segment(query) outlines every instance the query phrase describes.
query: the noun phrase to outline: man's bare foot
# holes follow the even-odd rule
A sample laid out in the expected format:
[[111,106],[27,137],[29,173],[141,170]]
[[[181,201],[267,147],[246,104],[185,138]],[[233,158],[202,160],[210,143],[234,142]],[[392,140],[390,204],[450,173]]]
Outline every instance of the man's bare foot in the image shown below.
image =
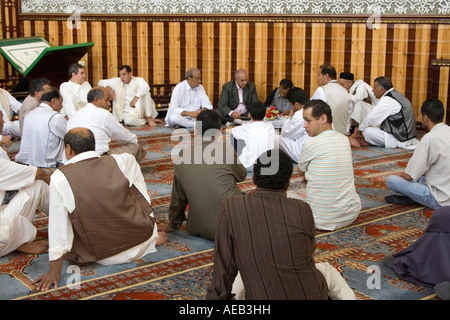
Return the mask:
[[34,241],[22,244],[21,246],[16,249],[16,251],[29,254],[38,254],[46,252],[48,249],[48,240],[36,240]]
[[159,232],[170,232],[174,231],[174,229],[170,227],[167,223],[158,223],[157,226]]
[[158,231],[158,239],[156,241],[156,246],[157,246],[167,243],[168,241],[166,233],[162,231]]
[[147,121],[150,127],[157,126],[157,124],[162,124],[162,121],[159,119],[147,118]]
[[351,146],[354,147],[360,147],[361,145],[359,141],[353,137],[352,136],[348,136],[349,141]]

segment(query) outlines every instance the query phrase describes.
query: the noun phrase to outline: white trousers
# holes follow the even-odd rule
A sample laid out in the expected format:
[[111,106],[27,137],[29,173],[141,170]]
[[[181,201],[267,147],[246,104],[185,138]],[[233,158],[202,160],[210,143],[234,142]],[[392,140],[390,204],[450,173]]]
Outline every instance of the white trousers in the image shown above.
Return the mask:
[[15,250],[24,243],[34,241],[37,231],[32,223],[37,209],[48,214],[49,196],[49,187],[43,180],[36,180],[32,185],[19,191],[9,203],[0,208],[0,257],[5,255]]
[[188,128],[193,128],[195,124],[195,119],[191,118],[192,117],[183,116],[180,114],[175,114],[173,113],[169,115],[169,121],[171,124],[171,126],[175,126],[177,125],[181,127]]
[[[328,296],[333,300],[357,300],[353,290],[349,287],[345,280],[338,271],[327,262],[324,263],[316,263],[316,268],[322,273],[325,278],[328,288]],[[235,300],[245,300],[245,290],[241,276],[239,272],[238,273],[233,284],[232,291],[235,295]]]

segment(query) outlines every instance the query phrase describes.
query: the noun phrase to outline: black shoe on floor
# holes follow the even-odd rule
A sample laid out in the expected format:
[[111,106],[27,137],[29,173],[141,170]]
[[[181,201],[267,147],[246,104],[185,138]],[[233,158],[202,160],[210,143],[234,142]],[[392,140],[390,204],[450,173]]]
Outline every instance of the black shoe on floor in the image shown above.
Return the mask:
[[392,195],[390,195],[385,197],[385,200],[387,203],[401,205],[418,204],[407,196]]
[[386,256],[385,256],[383,260],[384,265],[392,269],[393,267],[394,261],[394,257],[390,255]]

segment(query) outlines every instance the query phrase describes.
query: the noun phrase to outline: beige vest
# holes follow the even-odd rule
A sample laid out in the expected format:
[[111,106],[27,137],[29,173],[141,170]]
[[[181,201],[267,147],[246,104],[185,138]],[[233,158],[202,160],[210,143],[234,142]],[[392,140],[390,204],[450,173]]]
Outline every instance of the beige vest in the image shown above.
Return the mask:
[[66,177],[72,189],[75,200],[75,210],[69,215],[74,231],[74,238],[71,251],[65,254],[65,259],[78,263],[86,263],[101,260],[115,255],[142,243],[152,237],[155,220],[150,215],[153,210],[151,206],[135,186],[130,187],[128,179],[122,173],[113,157],[106,155],[99,158],[88,159],[61,167],[61,171]]
[[7,91],[1,88],[0,89],[0,102],[2,106],[6,113],[7,117],[11,120],[11,113],[9,101],[7,95],[6,96]]
[[343,134],[346,134],[349,121],[349,116],[348,112],[350,101],[350,96],[347,91],[339,83],[335,82],[328,82],[326,85],[322,86],[325,92],[328,105],[329,105],[332,111],[333,125],[335,130]]

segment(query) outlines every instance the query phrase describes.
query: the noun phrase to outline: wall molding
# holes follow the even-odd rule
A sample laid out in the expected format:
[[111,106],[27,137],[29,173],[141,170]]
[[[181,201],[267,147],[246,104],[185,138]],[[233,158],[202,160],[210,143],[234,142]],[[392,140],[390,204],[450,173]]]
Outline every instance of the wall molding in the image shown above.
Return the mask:
[[419,21],[423,23],[450,23],[450,3],[446,1],[434,0],[410,1],[388,0],[243,0],[238,1],[232,0],[115,0],[111,1],[97,0],[80,0],[70,1],[48,0],[20,0],[20,6],[19,15],[21,19],[34,20],[61,20],[75,17],[82,20],[121,21],[214,21],[261,21],[268,22],[285,21],[294,22],[301,21],[322,22],[326,21],[349,22],[359,22],[374,18],[381,23],[388,23],[397,22],[399,18],[404,23]]

